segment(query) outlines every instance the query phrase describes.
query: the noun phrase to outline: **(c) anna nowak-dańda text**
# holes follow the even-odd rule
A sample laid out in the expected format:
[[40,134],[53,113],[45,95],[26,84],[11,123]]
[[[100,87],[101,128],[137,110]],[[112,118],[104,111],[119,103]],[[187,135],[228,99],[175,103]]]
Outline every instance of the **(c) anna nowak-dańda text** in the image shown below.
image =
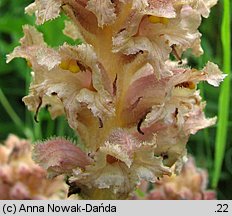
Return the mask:
[[22,212],[45,212],[87,212],[116,212],[116,206],[109,204],[105,204],[101,203],[100,205],[96,205],[85,203],[87,204],[82,205],[78,204],[74,205],[57,205],[53,204],[41,205],[29,205],[21,204],[18,211],[19,213]]

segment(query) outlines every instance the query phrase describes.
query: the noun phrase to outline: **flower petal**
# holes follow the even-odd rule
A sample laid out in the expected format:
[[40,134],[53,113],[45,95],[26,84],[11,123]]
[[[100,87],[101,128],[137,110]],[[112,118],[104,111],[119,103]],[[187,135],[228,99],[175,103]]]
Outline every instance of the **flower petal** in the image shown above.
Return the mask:
[[175,10],[173,6],[174,1],[172,0],[148,0],[149,7],[148,5],[148,7],[145,11],[146,14],[148,14],[159,17],[174,18],[176,15]]
[[30,15],[33,13],[35,13],[36,17],[36,24],[39,25],[40,25],[49,20],[55,19],[55,18],[59,16],[60,10],[60,8],[62,4],[62,0],[36,0],[35,2],[28,6],[24,11]]
[[115,10],[114,6],[115,6],[113,2],[109,0],[90,0],[87,2],[87,6],[86,8],[95,14],[98,20],[98,25],[101,27],[105,26],[103,25],[108,25],[113,23],[115,21],[116,17]]
[[34,157],[36,162],[45,169],[47,169],[50,177],[53,177],[58,175],[63,174],[71,173],[73,169],[78,168],[78,167],[83,169],[88,165],[91,163],[91,159],[79,148],[69,141],[61,138],[56,138],[43,142],[45,143],[37,143],[34,150]]
[[226,74],[222,74],[222,73],[216,64],[212,63],[213,62],[208,62],[204,69],[202,70],[205,74],[205,78],[208,83],[216,87],[219,86],[220,82],[222,82],[225,77],[227,76]]
[[20,47],[16,47],[12,53],[7,55],[7,63],[9,63],[13,58],[20,57],[26,58],[30,60],[32,59],[33,53],[31,54],[30,52],[41,47],[46,47],[46,45],[43,39],[43,37],[42,33],[38,32],[35,27],[27,25],[24,25],[23,28],[24,33],[24,37],[20,39],[21,46]]
[[73,40],[82,39],[80,40],[84,41],[83,37],[78,29],[75,24],[71,21],[65,20],[65,27],[63,31],[64,34],[69,37],[73,39]]

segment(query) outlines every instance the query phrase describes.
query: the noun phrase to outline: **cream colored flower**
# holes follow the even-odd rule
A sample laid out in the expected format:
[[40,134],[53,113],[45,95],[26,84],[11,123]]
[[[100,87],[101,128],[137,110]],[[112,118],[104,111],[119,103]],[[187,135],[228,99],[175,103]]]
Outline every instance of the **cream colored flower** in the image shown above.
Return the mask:
[[[83,43],[77,46],[72,46],[65,43],[58,48],[54,49],[48,46],[44,41],[41,33],[31,26],[24,26],[24,36],[21,40],[21,46],[15,48],[12,54],[8,55],[8,62],[16,57],[25,57],[33,69],[33,80],[30,87],[30,94],[22,99],[30,110],[37,114],[40,108],[49,105],[52,118],[61,115],[65,115],[70,125],[80,136],[85,148],[74,147],[69,141],[61,139],[55,139],[42,143],[35,148],[37,162],[47,169],[51,177],[64,173],[69,176],[70,190],[69,194],[78,192],[81,197],[88,199],[125,199],[142,179],[153,182],[164,175],[171,175],[170,167],[181,162],[186,153],[186,144],[190,135],[215,123],[215,118],[207,119],[203,112],[205,105],[201,98],[197,89],[197,84],[201,81],[205,81],[214,86],[218,86],[225,76],[221,72],[215,64],[209,62],[201,71],[191,68],[180,58],[187,49],[192,49],[193,53],[199,56],[202,52],[198,28],[201,22],[201,16],[207,17],[210,9],[216,1],[139,0],[97,1],[49,0],[45,2],[41,0],[37,0],[27,8],[26,12],[36,14],[37,24],[41,24],[58,16],[61,9],[69,16],[70,20],[66,25],[64,32],[72,38],[82,37]],[[174,55],[177,61],[170,61],[170,55]]]

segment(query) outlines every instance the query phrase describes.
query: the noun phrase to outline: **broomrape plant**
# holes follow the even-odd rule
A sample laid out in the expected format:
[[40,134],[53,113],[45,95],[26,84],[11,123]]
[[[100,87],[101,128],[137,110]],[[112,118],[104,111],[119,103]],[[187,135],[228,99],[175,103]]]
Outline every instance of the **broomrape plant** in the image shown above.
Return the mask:
[[188,160],[183,166],[178,176],[174,174],[170,177],[166,176],[159,180],[153,185],[153,189],[151,191],[151,185],[146,182],[142,181],[138,188],[136,193],[130,198],[134,199],[163,200],[211,200],[216,199],[216,193],[211,190],[207,190],[208,178],[208,174],[206,170],[200,169],[196,167],[194,160],[190,155]]
[[67,192],[67,188],[63,180],[62,175],[52,180],[48,180],[46,177],[46,171],[34,162],[31,157],[31,144],[29,141],[20,139],[16,136],[11,134],[5,142],[5,145],[0,145],[0,200],[20,200],[55,199],[64,199]]
[[20,41],[21,46],[15,48],[13,52],[7,56],[7,63],[16,57],[24,57],[32,69],[32,81],[29,95],[22,99],[30,111],[34,111],[36,116],[42,107],[48,107],[52,119],[64,114],[71,128],[77,132],[85,147],[78,147],[68,140],[61,138],[54,138],[44,142],[39,142],[35,145],[34,154],[35,161],[48,171],[50,178],[63,174],[67,175],[70,188],[69,194],[78,193],[81,198],[88,199],[125,199],[142,180],[153,182],[165,175],[171,175],[179,172],[186,159],[186,144],[191,134],[195,134],[199,130],[215,124],[216,118],[206,119],[203,110],[206,104],[201,99],[197,84],[201,81],[205,81],[214,86],[218,86],[225,76],[214,63],[209,62],[201,71],[188,66],[186,60],[182,59],[182,55],[186,50],[191,49],[193,54],[198,56],[203,53],[200,43],[201,33],[197,30],[203,17],[208,18],[211,7],[216,4],[217,0],[87,0],[37,0],[26,8],[26,13],[36,15],[36,24],[40,25],[59,16],[61,10],[70,18],[65,23],[64,33],[74,39],[81,38],[84,43],[74,46],[65,43],[56,49],[51,48],[44,42],[43,35],[32,26],[23,26],[24,36]]

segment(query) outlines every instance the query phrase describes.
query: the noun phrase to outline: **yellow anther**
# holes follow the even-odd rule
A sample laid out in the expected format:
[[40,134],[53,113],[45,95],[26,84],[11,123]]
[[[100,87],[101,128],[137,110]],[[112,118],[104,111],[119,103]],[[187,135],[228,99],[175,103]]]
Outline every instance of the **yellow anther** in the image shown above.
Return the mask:
[[189,89],[195,89],[196,85],[192,82],[188,82],[189,84]]
[[59,65],[61,69],[66,70],[68,70],[69,66],[69,60],[64,60],[62,61],[61,61],[60,65]]
[[168,18],[162,17],[153,16],[149,16],[148,18],[150,22],[157,24],[155,23],[161,23],[166,25],[167,23],[168,25],[169,19]]
[[76,61],[77,60],[71,60],[69,64],[69,66],[68,70],[72,72],[73,73],[77,73],[81,70],[80,69]]
[[160,23],[160,19],[161,21],[160,17],[154,16],[149,16],[148,18],[150,22],[155,23]]
[[167,24],[169,23],[169,19],[164,17],[159,18],[161,19],[161,23],[166,25]]
[[61,61],[60,65],[59,65],[61,69],[66,70],[68,70],[73,73],[77,73],[81,70],[80,69],[78,65],[76,60],[72,59],[70,60],[65,60]]

